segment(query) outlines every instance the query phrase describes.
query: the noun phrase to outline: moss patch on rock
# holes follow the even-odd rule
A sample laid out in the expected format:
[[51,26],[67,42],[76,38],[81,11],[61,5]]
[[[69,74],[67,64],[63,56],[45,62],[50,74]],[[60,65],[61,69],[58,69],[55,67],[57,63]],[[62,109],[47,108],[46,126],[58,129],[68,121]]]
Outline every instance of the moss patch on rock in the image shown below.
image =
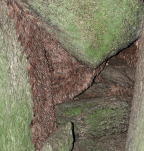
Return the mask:
[[[68,122],[72,122],[74,126],[74,130],[75,138],[78,139],[83,139],[88,138],[99,137],[112,134],[124,132],[127,130],[128,126],[129,115],[130,109],[130,104],[127,102],[121,100],[117,97],[104,97],[100,98],[96,98],[84,100],[70,101],[55,106],[56,121],[58,126],[60,127],[64,125]],[[126,98],[126,100],[128,99],[130,98]]]
[[[120,50],[126,47],[131,43],[138,38],[139,33],[141,25],[141,21],[143,12],[143,6],[140,0],[101,0],[103,1],[95,0],[82,0],[84,1],[76,0],[50,0],[44,1],[37,0],[33,1],[29,1],[25,3],[26,7],[38,16],[42,20],[46,23],[46,26],[44,25],[50,33],[54,35],[55,38],[59,40],[62,45],[66,48],[68,52],[81,62],[88,66],[97,67],[101,63],[107,58],[115,54]],[[16,1],[22,1],[18,0]]]
[[72,109],[65,109],[65,114],[69,117],[77,116],[77,115],[81,114],[82,110],[82,107],[76,107]]
[[[114,108],[108,107],[102,109],[98,109],[88,114],[87,117],[86,121],[90,128],[89,129],[89,133],[95,136],[99,136],[112,134],[116,133],[118,130],[118,126],[116,127],[114,126],[121,124],[122,128],[125,124],[125,119],[122,117],[124,117],[126,112],[127,112],[127,108],[126,108],[122,106],[123,107],[118,107]],[[109,129],[109,131],[106,130]]]
[[3,151],[34,151],[34,146],[32,143],[30,124],[32,117],[33,111],[32,106],[33,106],[30,86],[28,80],[27,67],[26,69],[27,64],[26,55],[22,55],[22,49],[19,42],[18,43],[13,23],[8,16],[8,10],[5,2],[0,1],[0,105],[0,150]]

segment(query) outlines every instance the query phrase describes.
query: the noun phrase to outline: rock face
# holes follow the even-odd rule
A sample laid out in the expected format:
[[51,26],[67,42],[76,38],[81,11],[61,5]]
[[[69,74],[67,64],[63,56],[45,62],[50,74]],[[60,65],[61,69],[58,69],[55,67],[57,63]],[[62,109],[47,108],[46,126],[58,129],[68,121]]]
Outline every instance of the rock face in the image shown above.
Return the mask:
[[28,75],[26,67],[28,63],[26,59],[27,56],[25,54],[21,54],[22,48],[17,40],[16,33],[14,29],[14,24],[12,20],[8,16],[8,11],[6,3],[0,0],[0,151],[34,151],[34,145],[32,142],[32,138],[31,134],[30,123],[32,119],[33,114],[32,107],[33,105],[30,85],[28,81]]
[[134,93],[133,97],[131,113],[130,118],[128,133],[127,138],[125,150],[128,151],[140,151],[144,150],[144,127],[143,129],[144,125],[144,28],[143,26],[141,37],[139,41],[140,42],[139,49],[139,58],[137,63],[136,76],[135,84],[134,89]]
[[38,21],[28,12],[23,9],[24,8],[15,2],[16,1],[11,0],[7,2],[9,10],[9,16],[14,19],[16,32],[18,39],[23,47],[23,52],[28,55],[27,60],[28,58],[29,63],[27,67],[28,71],[29,81],[31,85],[31,91],[33,96],[33,100],[34,104],[33,109],[34,114],[33,119],[31,123],[32,133],[33,138],[32,140],[35,145],[35,149],[38,150],[40,149],[50,134],[57,129],[56,124],[54,110],[54,105],[58,104],[71,99],[83,91],[90,86],[92,81],[96,74],[98,74],[103,66],[99,67],[96,69],[89,68],[77,62],[74,57],[70,56],[62,47],[57,40],[53,38],[49,33],[47,33],[45,29],[40,26]]
[[[73,151],[89,151],[89,150],[93,151],[97,150],[102,151],[125,151],[126,133],[128,129],[130,113],[132,99],[133,93],[133,89],[135,78],[135,66],[137,58],[137,53],[136,48],[134,43],[130,48],[126,49],[118,55],[111,58],[107,63],[103,71],[96,78],[93,83],[91,87],[78,96],[71,100],[62,104],[56,105],[55,108],[57,125],[60,127],[70,121],[73,123],[74,129],[74,137],[75,139]],[[127,56],[127,60],[123,59]],[[132,55],[133,57],[132,62],[131,59]]]
[[121,86],[129,88],[133,86],[134,85],[135,77],[135,69],[131,67],[127,66],[126,61],[124,59],[116,57],[111,58],[108,62],[109,65],[107,65],[101,74],[102,77],[107,81],[117,84],[121,85]]
[[122,99],[126,101],[122,101],[119,97],[103,97],[101,98],[97,98],[85,100],[80,100],[68,102],[62,104],[57,106],[56,109],[56,113],[57,125],[59,126],[67,124],[65,123],[69,121],[70,121],[74,123],[74,128],[75,138],[76,140],[81,139],[91,138],[95,137],[99,137],[112,134],[117,133],[125,132],[127,130],[130,111],[130,104],[126,103],[131,101],[131,97],[124,98]]
[[71,151],[73,147],[73,138],[72,129],[72,125],[69,121],[67,124],[59,129],[55,132],[49,137],[40,151]]
[[74,149],[71,151],[125,151],[124,145],[125,147],[126,134],[118,134],[120,135],[115,135],[105,136],[100,138],[96,138],[84,140],[77,141],[74,145]]
[[[56,39],[52,38],[50,34],[46,32],[46,30],[39,26],[39,22],[28,12],[23,9],[20,5],[11,0],[8,1],[9,12],[9,16],[13,17],[15,22],[15,27],[17,36],[23,47],[25,52],[28,56],[29,63],[27,67],[29,75],[29,81],[32,87],[32,91],[34,104],[33,110],[34,116],[30,126],[32,127],[33,141],[36,150],[40,150],[40,149],[50,134],[57,129],[54,107],[58,104],[72,98],[80,93],[89,86],[94,76],[101,71],[98,69],[94,69],[88,68],[78,62],[63,49]],[[130,66],[127,70],[127,65],[120,65],[121,60],[117,60],[119,64],[112,64],[110,61],[106,67],[107,72],[102,72],[101,76],[104,80],[99,83],[95,82],[92,88],[77,97],[69,102],[61,105],[63,113],[59,112],[57,120],[57,123],[71,121],[73,122],[76,141],[77,140],[85,139],[88,143],[95,137],[99,137],[116,133],[126,132],[127,128],[130,108],[131,93],[129,93],[133,86],[134,76],[133,78]],[[25,150],[33,150],[34,148],[31,142],[29,134],[29,125],[31,117],[31,102],[27,99],[30,99],[29,90],[24,90],[27,86],[27,81],[21,79],[27,75],[23,69],[26,64],[20,64],[24,63],[21,56],[18,52],[16,35],[12,36],[14,31],[13,26],[3,26],[5,22],[11,23],[11,21],[0,15],[0,19],[1,34],[5,36],[0,44],[2,49],[7,50],[6,48],[10,46],[12,51],[6,55],[1,50],[2,62],[6,58],[10,59],[8,67],[5,61],[2,65],[0,63],[2,71],[6,71],[3,69],[10,69],[9,74],[11,75],[10,82],[6,79],[5,79],[8,75],[3,72],[1,74],[1,88],[5,88],[2,94],[2,98],[9,97],[6,101],[2,101],[1,111],[2,115],[1,121],[3,130],[3,122],[8,128],[3,131],[9,133],[2,133],[3,137],[2,145],[10,150],[16,147],[17,150],[22,150],[21,147]],[[4,145],[10,132],[6,130],[12,125],[12,132],[17,132],[11,134],[12,144]],[[37,13],[33,7],[37,7],[40,3],[35,2],[35,6],[31,6],[23,1],[22,4],[29,6],[29,10],[32,10],[36,15]],[[51,27],[50,33],[54,35],[58,39],[54,33],[58,28],[57,25],[54,31],[53,30],[54,25],[44,26],[47,27]],[[71,150],[72,140],[70,136],[69,146],[65,150]],[[51,140],[51,146],[48,142],[49,149],[53,147],[56,150],[58,150]],[[129,37],[134,37],[137,31],[134,25],[133,29],[135,34]],[[71,126],[69,125],[68,131],[71,137]],[[136,11],[139,15],[139,7],[135,7]],[[81,12],[86,14],[89,22],[91,17],[87,16],[87,12]],[[23,125],[24,127],[15,129],[18,125]],[[4,39],[7,39],[6,45],[3,45]],[[5,113],[8,113],[6,118],[2,118]],[[138,2],[133,0],[133,5],[128,6],[132,6]],[[9,87],[2,87],[6,83]],[[13,93],[13,98],[11,99],[10,93]],[[63,145],[59,143],[59,145],[63,150]],[[12,124],[9,124],[9,119],[12,120]],[[136,15],[138,20],[140,22],[140,17]],[[58,130],[59,135],[63,133]],[[64,31],[65,35],[68,36],[66,31]],[[58,35],[61,33],[58,29]],[[68,7],[68,11],[72,10]],[[132,14],[136,14],[134,10]],[[41,20],[45,17],[41,16]],[[128,42],[132,42],[130,38]],[[106,44],[104,40],[102,44]],[[85,99],[81,98],[85,95]],[[26,119],[24,123],[22,119]],[[15,144],[15,140],[17,140],[17,144]],[[106,54],[107,58],[110,55]],[[83,29],[86,31],[87,27]],[[54,139],[55,134],[52,135]],[[89,150],[90,146],[86,148]],[[69,38],[68,41],[72,42]],[[61,5],[65,5],[65,2]],[[104,6],[106,5],[100,2]],[[86,6],[89,6],[88,2]],[[127,6],[127,3],[123,3]],[[87,93],[88,91],[93,93]],[[8,119],[7,117],[13,117]],[[18,140],[15,136],[18,136]],[[83,144],[87,144],[85,141]],[[44,0],[42,3],[45,4]],[[81,6],[84,7],[83,3]],[[24,83],[26,86],[23,87]],[[56,0],[54,4],[55,7]]]
[[95,68],[107,58],[115,54],[120,50],[126,47],[131,43],[138,38],[139,33],[141,25],[141,20],[143,12],[143,8],[142,4],[140,0],[124,0],[126,1],[118,0],[101,0],[103,1],[95,0],[85,0],[81,1],[77,0],[73,1],[74,0],[62,0],[64,1],[59,0],[51,1],[52,0],[42,1],[37,0],[31,1],[15,0],[25,6],[25,8],[36,16],[46,24],[42,24],[47,30],[50,33],[66,48],[66,50],[78,60],[87,66]]

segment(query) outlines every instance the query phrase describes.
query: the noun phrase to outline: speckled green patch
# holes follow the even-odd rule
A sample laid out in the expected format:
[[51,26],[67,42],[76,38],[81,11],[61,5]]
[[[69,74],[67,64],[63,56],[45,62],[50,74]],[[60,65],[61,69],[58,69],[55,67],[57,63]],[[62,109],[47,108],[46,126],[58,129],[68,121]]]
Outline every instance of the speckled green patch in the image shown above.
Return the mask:
[[130,107],[128,103],[123,101],[120,101],[119,98],[104,97],[102,98],[97,98],[73,102],[73,101],[63,103],[55,106],[55,113],[58,127],[60,127],[64,125],[69,121],[73,123],[74,127],[74,131],[76,139],[82,139],[95,137],[99,137],[116,133],[120,133],[126,131],[128,127],[128,123]]
[[[126,108],[120,107],[113,110],[112,108],[108,107],[103,109],[98,109],[87,115],[87,119],[86,121],[91,128],[89,129],[89,133],[94,135],[98,137],[100,135],[98,134],[103,135],[107,135],[117,132],[117,129],[116,124],[117,126],[121,123],[122,125],[124,122],[123,116],[125,116],[125,114]],[[106,133],[105,129],[106,130],[108,129],[110,130]],[[115,121],[114,123],[112,122]],[[103,132],[104,134],[101,133]]]
[[139,30],[141,26],[141,20],[143,12],[143,8],[142,4],[140,0],[81,0],[83,1],[77,0],[49,0],[45,1],[39,0],[29,1],[26,5],[27,7],[31,6],[36,13],[46,22],[48,26],[46,27],[48,31],[54,35],[69,52],[79,60],[88,66],[95,67],[99,65],[103,60],[115,54],[120,50],[128,46],[132,42],[138,38]]
[[71,117],[79,115],[82,111],[82,107],[74,107],[76,108],[69,109],[65,109],[65,114],[69,117]]

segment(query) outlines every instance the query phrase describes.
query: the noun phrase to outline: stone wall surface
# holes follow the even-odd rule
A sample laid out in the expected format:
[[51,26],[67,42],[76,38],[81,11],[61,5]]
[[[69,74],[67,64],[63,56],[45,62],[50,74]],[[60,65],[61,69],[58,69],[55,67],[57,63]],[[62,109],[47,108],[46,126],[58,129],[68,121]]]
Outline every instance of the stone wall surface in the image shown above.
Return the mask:
[[27,10],[36,16],[44,23],[43,26],[50,33],[61,43],[64,48],[80,62],[88,66],[95,68],[107,58],[115,54],[120,50],[126,47],[138,38],[139,34],[142,24],[141,22],[143,13],[143,8],[142,4],[140,0],[105,0],[100,1],[98,0],[85,0],[81,1],[77,0],[51,0],[41,1],[37,0],[33,1],[19,0],[15,0],[18,2]]
[[22,54],[22,48],[19,42],[18,42],[14,26],[14,22],[10,18],[8,15],[8,9],[6,4],[4,1],[0,1],[0,150],[3,151],[34,151],[34,146],[32,143],[32,138],[31,134],[30,123],[32,119],[33,113],[32,109],[33,105],[30,85],[28,79],[27,65],[28,63],[26,59],[27,56],[24,54]]

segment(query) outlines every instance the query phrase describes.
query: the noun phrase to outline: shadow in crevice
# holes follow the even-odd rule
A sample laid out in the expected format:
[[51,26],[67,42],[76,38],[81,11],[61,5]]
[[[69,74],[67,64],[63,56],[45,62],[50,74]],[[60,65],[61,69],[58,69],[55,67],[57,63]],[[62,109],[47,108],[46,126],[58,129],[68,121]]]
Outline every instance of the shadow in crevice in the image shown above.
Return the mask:
[[72,126],[72,130],[73,140],[73,146],[71,150],[72,151],[73,151],[74,147],[74,144],[76,139],[75,138],[74,128],[74,124],[75,123],[71,122]]

